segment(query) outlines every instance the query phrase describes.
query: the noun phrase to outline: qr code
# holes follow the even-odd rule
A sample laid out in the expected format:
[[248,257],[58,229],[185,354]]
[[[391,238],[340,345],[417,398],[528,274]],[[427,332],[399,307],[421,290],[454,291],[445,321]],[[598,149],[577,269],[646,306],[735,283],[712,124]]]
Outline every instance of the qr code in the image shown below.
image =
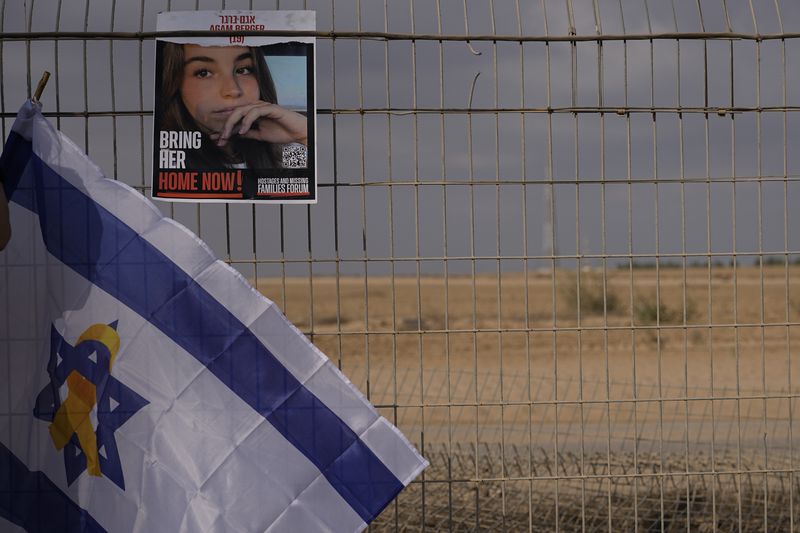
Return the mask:
[[282,156],[282,164],[284,168],[307,168],[307,147],[298,143],[283,145]]

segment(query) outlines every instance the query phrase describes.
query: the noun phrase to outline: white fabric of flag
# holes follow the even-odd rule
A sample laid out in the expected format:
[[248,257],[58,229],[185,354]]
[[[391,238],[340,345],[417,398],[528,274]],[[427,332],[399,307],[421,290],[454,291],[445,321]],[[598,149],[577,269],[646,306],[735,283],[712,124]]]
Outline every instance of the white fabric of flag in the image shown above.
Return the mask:
[[137,191],[105,177],[81,150],[44,120],[37,104],[28,101],[19,113],[0,160],[12,217],[12,241],[0,257],[0,392],[0,530],[55,531],[168,531],[173,532],[360,531],[429,464],[393,425],[383,418],[341,373],[280,311],[234,270],[216,258],[201,240],[161,213]]

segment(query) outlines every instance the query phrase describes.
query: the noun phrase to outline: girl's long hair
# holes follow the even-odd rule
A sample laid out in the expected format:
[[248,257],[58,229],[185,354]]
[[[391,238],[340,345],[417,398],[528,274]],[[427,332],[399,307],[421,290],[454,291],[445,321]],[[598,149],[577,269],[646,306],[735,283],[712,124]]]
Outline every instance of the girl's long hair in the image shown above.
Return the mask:
[[[161,74],[159,99],[156,103],[156,116],[160,117],[159,130],[188,131],[202,131],[202,148],[198,150],[186,150],[186,168],[223,168],[242,161],[233,160],[208,137],[197,124],[184,105],[180,92],[184,71],[184,45],[160,41]],[[278,147],[268,142],[258,141],[235,136],[229,141],[235,151],[244,161],[249,169],[263,169],[279,167]],[[255,47],[249,47],[249,51],[254,67],[254,71],[260,91],[260,100],[270,103],[278,103],[275,85],[263,54]]]

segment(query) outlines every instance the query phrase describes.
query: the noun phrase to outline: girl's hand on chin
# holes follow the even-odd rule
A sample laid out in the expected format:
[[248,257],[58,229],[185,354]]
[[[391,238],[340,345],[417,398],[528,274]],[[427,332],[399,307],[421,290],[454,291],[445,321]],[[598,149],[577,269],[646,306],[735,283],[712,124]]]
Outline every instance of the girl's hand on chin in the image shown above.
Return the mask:
[[242,137],[271,143],[284,144],[295,142],[307,145],[307,120],[305,116],[277,105],[261,101],[252,104],[243,105],[231,112],[221,132],[211,134],[210,137],[221,147],[225,146],[233,135],[238,135]]

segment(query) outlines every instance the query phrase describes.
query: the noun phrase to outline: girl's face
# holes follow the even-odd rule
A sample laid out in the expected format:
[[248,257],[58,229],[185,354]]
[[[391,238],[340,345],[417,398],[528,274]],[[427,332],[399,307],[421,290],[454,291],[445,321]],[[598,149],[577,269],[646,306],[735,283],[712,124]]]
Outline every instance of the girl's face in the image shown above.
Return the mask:
[[181,86],[181,94],[184,105],[200,128],[208,133],[221,132],[230,113],[238,107],[259,101],[260,92],[249,47],[223,46],[203,47],[186,43],[184,50],[183,80]]

